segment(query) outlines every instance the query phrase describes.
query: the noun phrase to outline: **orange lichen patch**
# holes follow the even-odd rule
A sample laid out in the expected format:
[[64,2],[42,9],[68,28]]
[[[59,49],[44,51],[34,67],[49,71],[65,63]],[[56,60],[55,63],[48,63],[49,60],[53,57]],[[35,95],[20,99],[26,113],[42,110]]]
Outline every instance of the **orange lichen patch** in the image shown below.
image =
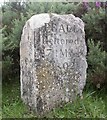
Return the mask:
[[42,93],[48,89],[52,87],[52,83],[54,82],[54,75],[52,74],[52,70],[53,70],[51,66],[52,65],[50,65],[45,62],[44,61],[44,65],[43,63],[38,69],[37,67],[36,73],[38,81],[38,84],[39,88],[38,86],[40,93]]

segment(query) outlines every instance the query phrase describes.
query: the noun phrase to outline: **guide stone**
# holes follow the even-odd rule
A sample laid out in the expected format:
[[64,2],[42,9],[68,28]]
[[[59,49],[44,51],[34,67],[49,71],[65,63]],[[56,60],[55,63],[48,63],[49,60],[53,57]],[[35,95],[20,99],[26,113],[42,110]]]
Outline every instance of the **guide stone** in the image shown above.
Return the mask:
[[85,38],[84,25],[83,21],[79,18],[71,14],[65,15],[60,15],[52,13],[51,14],[45,13],[41,14],[40,14],[32,16],[26,23],[23,29],[23,31],[20,44],[20,67],[21,75],[20,73],[21,89],[21,96],[24,102],[33,110],[39,115],[40,115],[44,114],[52,109],[57,107],[64,103],[71,102],[75,100],[77,95],[78,95],[82,96],[82,92],[86,82],[86,71],[87,67],[86,56],[87,51],[86,47]]

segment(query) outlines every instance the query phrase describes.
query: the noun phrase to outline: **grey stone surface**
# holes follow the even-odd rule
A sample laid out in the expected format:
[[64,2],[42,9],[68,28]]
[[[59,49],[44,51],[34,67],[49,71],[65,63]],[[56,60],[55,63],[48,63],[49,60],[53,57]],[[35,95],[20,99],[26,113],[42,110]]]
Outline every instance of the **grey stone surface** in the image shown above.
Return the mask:
[[82,92],[86,82],[86,71],[87,67],[86,56],[87,51],[85,41],[84,23],[81,19],[71,14],[67,15],[49,14],[43,13],[45,14],[40,14],[32,16],[26,23],[23,29],[23,31],[20,44],[20,67],[21,75],[20,73],[21,89],[21,96],[24,102],[31,107],[31,109],[35,111],[38,115],[40,115],[44,114],[54,108],[61,105],[63,103],[70,102],[74,101],[76,97],[78,94],[82,97]]

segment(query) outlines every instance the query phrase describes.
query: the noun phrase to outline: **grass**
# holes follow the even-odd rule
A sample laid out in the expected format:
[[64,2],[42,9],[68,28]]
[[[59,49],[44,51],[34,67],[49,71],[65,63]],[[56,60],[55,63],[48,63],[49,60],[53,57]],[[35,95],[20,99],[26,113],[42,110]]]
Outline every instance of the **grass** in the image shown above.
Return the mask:
[[[77,98],[77,100],[71,104],[72,103],[67,104],[61,108],[57,108],[52,111],[45,116],[48,118],[107,118],[107,106],[106,108],[107,102],[106,104],[107,100],[106,91],[103,89],[94,91],[93,89],[89,89],[89,87],[87,91],[86,89],[83,94],[83,99]],[[3,97],[2,95],[3,100],[2,107],[3,105],[2,113],[2,117],[5,118],[29,118],[36,117],[33,112],[29,111],[25,105],[23,103],[20,98],[20,85],[17,81],[14,83],[8,84],[4,84],[2,89],[3,91]]]
[[1,75],[2,77],[1,73],[2,75],[1,69],[2,71],[2,62],[0,60],[0,120],[2,119],[2,86],[1,88],[2,84],[2,82],[1,79],[2,81]]
[[65,105],[61,110],[61,108],[54,110],[54,112],[52,114],[54,113],[54,117],[67,118],[107,118],[107,115],[106,104],[105,104],[107,100],[107,96],[105,99],[104,97],[106,96],[97,96],[97,94],[94,90],[93,92],[84,92],[84,96],[83,94],[84,98],[81,100],[82,99],[78,98],[77,99],[73,104],[69,104]]
[[33,113],[27,109],[27,108],[23,103],[20,98],[20,89],[19,85],[20,86],[18,82],[16,80],[16,82],[9,84],[4,84],[2,88],[2,95],[3,93],[2,98],[2,117],[5,118],[30,118],[35,116],[31,114]]

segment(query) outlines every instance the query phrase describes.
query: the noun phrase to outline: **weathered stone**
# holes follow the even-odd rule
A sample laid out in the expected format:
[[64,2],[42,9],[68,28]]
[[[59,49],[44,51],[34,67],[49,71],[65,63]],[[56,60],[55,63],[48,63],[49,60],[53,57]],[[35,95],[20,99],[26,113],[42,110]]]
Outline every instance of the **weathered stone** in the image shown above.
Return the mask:
[[85,39],[84,24],[80,18],[76,17],[71,14],[67,15],[49,14],[39,14],[31,17],[26,23],[23,29],[23,32],[20,44],[20,61],[21,73],[20,77],[21,83],[21,96],[24,102],[31,107],[31,109],[36,111],[36,113],[41,115],[63,103],[67,102],[71,102],[75,100],[75,97],[79,94],[81,97],[84,86],[85,86],[86,81],[86,68],[87,70],[86,54],[87,50],[86,49]]

